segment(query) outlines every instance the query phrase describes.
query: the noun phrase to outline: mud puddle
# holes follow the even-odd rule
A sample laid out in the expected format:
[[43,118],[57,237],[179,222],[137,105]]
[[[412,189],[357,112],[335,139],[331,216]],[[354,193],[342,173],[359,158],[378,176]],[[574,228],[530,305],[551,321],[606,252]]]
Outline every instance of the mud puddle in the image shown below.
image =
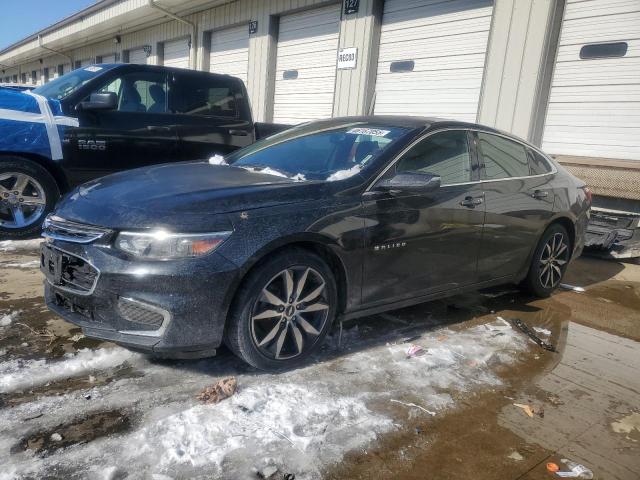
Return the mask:
[[26,359],[47,357],[51,359],[58,358],[67,353],[74,353],[83,348],[97,348],[103,346],[106,342],[89,339],[83,335],[81,329],[65,321],[47,309],[42,298],[28,298],[24,299],[0,300],[0,316],[9,315],[13,318],[8,325],[0,328],[0,359],[5,360],[17,358]]
[[131,428],[131,419],[125,411],[117,410],[108,411],[95,413],[69,423],[58,425],[54,428],[34,433],[22,439],[12,448],[11,453],[17,453],[23,451],[30,450],[38,454],[45,456],[59,449],[74,445],[84,444],[101,437],[126,432]]

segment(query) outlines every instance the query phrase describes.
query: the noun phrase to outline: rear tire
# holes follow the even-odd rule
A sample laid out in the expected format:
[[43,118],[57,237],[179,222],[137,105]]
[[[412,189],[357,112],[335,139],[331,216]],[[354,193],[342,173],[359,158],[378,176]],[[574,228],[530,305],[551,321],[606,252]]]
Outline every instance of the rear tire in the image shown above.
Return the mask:
[[40,234],[42,224],[45,218],[53,209],[60,196],[60,192],[55,180],[49,172],[37,163],[21,157],[13,156],[0,157],[0,239],[10,239],[14,240],[34,237]]
[[559,286],[561,282],[569,262],[571,253],[571,242],[567,231],[561,224],[552,224],[544,232],[534,253],[528,274],[524,282],[524,285],[528,291],[534,295],[542,298],[547,297]]
[[293,249],[276,255],[249,274],[237,294],[230,312],[225,339],[227,346],[238,356],[251,365],[261,370],[278,371],[295,367],[304,363],[321,345],[334,320],[337,309],[337,293],[334,275],[326,263],[314,253],[301,249]]

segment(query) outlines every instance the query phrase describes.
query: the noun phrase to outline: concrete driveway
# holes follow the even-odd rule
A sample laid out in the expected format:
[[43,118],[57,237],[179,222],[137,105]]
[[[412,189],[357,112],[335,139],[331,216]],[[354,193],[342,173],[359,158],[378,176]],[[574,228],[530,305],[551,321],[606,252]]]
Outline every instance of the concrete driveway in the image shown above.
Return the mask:
[[[565,458],[586,466],[600,479],[640,479],[640,266],[582,258],[573,264],[565,281],[586,288],[584,294],[564,289],[546,300],[531,299],[510,286],[452,298],[347,323],[340,342],[337,328],[313,363],[304,368],[276,375],[254,371],[223,350],[217,358],[198,361],[157,361],[107,343],[88,340],[77,328],[57,318],[43,307],[36,241],[0,243],[0,478],[209,479],[259,478],[257,472],[274,473],[270,478],[380,479],[559,479],[546,468],[551,461],[566,471]],[[229,375],[238,381],[237,394],[217,404],[203,405],[195,396],[204,388]],[[555,351],[547,351],[510,323],[518,318]],[[423,349],[418,356],[406,356],[411,345]]]

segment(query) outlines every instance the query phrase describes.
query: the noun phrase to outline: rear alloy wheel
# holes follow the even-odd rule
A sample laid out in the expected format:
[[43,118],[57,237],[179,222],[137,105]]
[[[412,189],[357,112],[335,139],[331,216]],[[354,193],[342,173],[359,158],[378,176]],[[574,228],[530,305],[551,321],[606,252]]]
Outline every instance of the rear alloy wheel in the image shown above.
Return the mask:
[[310,252],[296,249],[279,255],[253,272],[238,293],[226,337],[226,342],[234,352],[255,367],[266,370],[279,370],[293,367],[303,362],[320,346],[335,316],[337,295],[333,274],[321,258]]
[[547,229],[543,235],[534,255],[528,276],[526,282],[529,290],[537,296],[546,297],[559,286],[563,277],[570,258],[570,247],[571,243],[565,228],[558,224],[554,224]]
[[1,157],[0,162],[0,239],[18,239],[38,236],[45,217],[53,208],[59,196],[59,191],[54,179],[45,169],[36,163],[29,160],[17,157]]

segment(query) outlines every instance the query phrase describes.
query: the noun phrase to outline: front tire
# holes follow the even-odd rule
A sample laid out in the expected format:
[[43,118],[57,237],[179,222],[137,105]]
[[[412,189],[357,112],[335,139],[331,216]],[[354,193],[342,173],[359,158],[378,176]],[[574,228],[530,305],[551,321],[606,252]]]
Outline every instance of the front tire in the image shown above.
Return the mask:
[[295,367],[301,364],[320,347],[336,315],[337,299],[336,281],[332,272],[320,256],[302,249],[293,249],[278,254],[249,274],[239,291],[231,309],[226,337],[226,343],[234,353],[251,365],[261,370],[276,371]]
[[561,224],[551,224],[543,234],[539,243],[533,256],[528,275],[524,282],[528,291],[537,296],[542,298],[547,297],[559,286],[565,273],[570,258],[571,250],[571,242],[567,231]]
[[0,159],[0,239],[23,239],[38,236],[43,222],[47,214],[52,211],[60,195],[58,187],[54,179],[48,171],[38,164],[30,160],[19,157],[9,156]]

